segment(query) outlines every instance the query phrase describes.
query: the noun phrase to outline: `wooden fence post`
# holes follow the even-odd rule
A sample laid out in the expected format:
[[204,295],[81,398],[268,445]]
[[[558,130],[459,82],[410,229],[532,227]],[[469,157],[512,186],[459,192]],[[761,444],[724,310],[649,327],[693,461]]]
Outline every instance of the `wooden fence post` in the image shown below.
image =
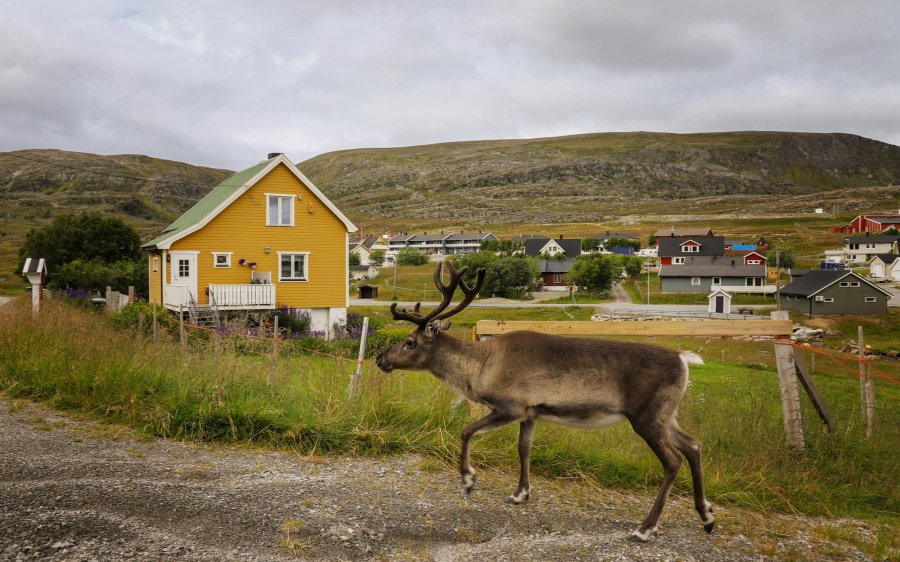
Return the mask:
[[874,432],[875,420],[875,403],[874,384],[871,375],[871,366],[867,369],[866,392],[866,436],[871,437]]
[[279,349],[278,346],[279,334],[278,317],[276,314],[273,318],[273,347],[269,362],[268,373],[268,385],[272,386],[276,383],[277,365]]
[[157,305],[154,301],[153,306],[153,329],[152,327],[153,335],[153,339],[154,343],[159,342],[159,328],[157,314]]
[[[805,442],[802,424],[802,420],[793,346],[781,344],[776,340],[775,347],[776,364],[778,373],[784,424],[787,444],[794,449],[801,450],[805,448]],[[774,311],[771,315],[772,320],[789,320],[789,313],[785,311]]]
[[359,394],[359,387],[367,337],[369,321],[369,317],[364,317],[363,321],[359,352],[358,357],[356,370],[351,378],[350,398],[353,400],[357,399]]
[[179,305],[179,331],[181,347],[182,353],[185,358],[187,355],[187,343],[184,324],[183,305]]
[[111,286],[106,286],[105,295],[106,304],[105,305],[105,312],[108,316],[112,313],[113,307],[111,302],[112,298],[112,291]]

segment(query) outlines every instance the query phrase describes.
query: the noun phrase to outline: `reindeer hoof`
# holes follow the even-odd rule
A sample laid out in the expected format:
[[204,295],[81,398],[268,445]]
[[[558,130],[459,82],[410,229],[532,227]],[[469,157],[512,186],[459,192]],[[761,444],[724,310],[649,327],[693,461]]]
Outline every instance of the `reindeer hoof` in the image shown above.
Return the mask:
[[471,493],[475,486],[476,478],[474,474],[464,474],[462,477],[464,489],[466,494],[471,494]]
[[516,505],[520,504],[528,500],[530,495],[528,491],[524,491],[518,492],[517,492],[507,497],[505,500],[506,504]]
[[643,543],[648,541],[654,537],[658,534],[658,527],[654,526],[653,528],[647,529],[646,531],[634,530],[627,540],[631,542]]
[[713,515],[713,509],[711,505],[707,502],[704,507],[705,507],[705,514],[701,511],[701,521],[703,525],[704,530],[708,533],[712,533],[715,526],[715,519]]

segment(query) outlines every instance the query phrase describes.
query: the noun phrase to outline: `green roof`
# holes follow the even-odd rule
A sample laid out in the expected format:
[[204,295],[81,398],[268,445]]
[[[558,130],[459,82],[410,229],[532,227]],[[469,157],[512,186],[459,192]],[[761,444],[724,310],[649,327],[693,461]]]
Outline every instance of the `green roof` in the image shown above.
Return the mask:
[[162,235],[144,244],[142,248],[151,249],[176,234],[194,226],[201,222],[239,190],[243,187],[270,163],[272,159],[261,162],[251,167],[233,174],[225,180],[165,229]]

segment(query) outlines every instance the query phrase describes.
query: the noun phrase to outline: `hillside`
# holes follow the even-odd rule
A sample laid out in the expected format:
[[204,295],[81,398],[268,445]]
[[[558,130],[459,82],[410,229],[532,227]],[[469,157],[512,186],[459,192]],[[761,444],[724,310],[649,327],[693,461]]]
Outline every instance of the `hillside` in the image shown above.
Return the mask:
[[[837,223],[859,213],[900,209],[900,147],[852,135],[762,132],[737,132],[704,134],[606,133],[537,139],[462,142],[400,148],[348,150],[323,154],[297,165],[352,221],[366,229],[485,228],[501,234],[531,229],[531,225],[566,225],[623,225],[642,224],[650,231],[659,224],[697,220],[713,225],[763,219],[795,217],[825,206],[832,216],[820,219]],[[55,150],[23,150],[0,155],[0,277],[14,273],[17,252],[28,229],[46,224],[56,215],[92,210],[121,216],[149,239],[229,175],[229,171],[136,155],[103,156]]]
[[100,156],[92,154],[54,150],[24,150],[0,154],[0,229],[0,277],[11,274],[17,266],[17,253],[29,229],[45,225],[57,215],[83,212],[88,210],[116,215],[130,223],[143,235],[149,237],[176,218],[227,176],[231,172],[137,155]]
[[404,219],[414,217],[423,223],[446,221],[448,217],[462,224],[596,222],[634,213],[698,209],[697,205],[685,202],[721,198],[804,195],[846,188],[900,184],[900,147],[853,135],[764,132],[680,134],[640,133],[607,133],[524,140],[463,142],[401,148],[348,150],[324,154],[299,164],[300,169],[352,216]]
[[134,221],[146,221],[156,224],[171,222],[232,172],[137,155],[100,156],[92,154],[54,150],[24,150],[0,154],[0,194],[9,205],[4,205],[3,219],[39,220],[58,211],[75,212],[88,209],[122,215]]

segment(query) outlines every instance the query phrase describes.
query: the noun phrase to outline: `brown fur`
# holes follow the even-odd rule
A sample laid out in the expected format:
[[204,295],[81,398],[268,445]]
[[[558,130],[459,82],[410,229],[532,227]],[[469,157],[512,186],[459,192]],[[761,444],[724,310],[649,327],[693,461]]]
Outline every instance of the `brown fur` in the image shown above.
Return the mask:
[[[699,443],[681,430],[676,421],[677,410],[687,384],[687,361],[700,359],[692,355],[686,360],[677,352],[659,346],[607,340],[548,335],[529,331],[517,331],[484,341],[465,342],[447,335],[448,322],[440,321],[462,309],[474,296],[483,280],[482,271],[474,289],[459,281],[464,270],[457,272],[450,267],[451,281],[447,286],[440,283],[440,263],[435,272],[436,284],[446,297],[440,306],[427,315],[418,315],[418,305],[413,313],[394,311],[395,318],[412,321],[420,326],[402,341],[377,356],[377,365],[387,373],[394,369],[427,370],[470,400],[487,406],[491,411],[487,416],[468,425],[462,432],[460,471],[466,491],[473,490],[475,479],[469,460],[470,441],[473,436],[515,422],[520,422],[519,450],[521,465],[519,486],[509,500],[517,504],[528,498],[530,488],[529,463],[535,421],[544,420],[575,427],[601,427],[626,419],[660,459],[665,471],[663,484],[651,511],[632,536],[633,540],[647,541],[656,531],[656,525],[684,456],[690,462],[696,507],[707,532],[711,532],[714,524],[710,506],[704,497]],[[448,314],[442,312],[449,304],[452,293],[460,283],[467,299]]]

